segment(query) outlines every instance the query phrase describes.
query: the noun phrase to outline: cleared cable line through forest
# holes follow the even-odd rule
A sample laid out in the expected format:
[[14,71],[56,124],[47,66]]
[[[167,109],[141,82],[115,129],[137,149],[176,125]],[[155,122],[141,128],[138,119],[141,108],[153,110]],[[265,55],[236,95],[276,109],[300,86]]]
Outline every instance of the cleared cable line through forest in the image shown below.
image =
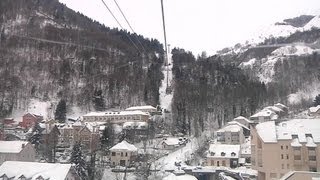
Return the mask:
[[[136,34],[137,34],[132,27],[125,15],[121,8],[116,0],[114,0],[115,3],[122,15],[125,20],[133,33]],[[143,51],[145,51],[145,48],[144,47],[138,38],[137,36],[136,38],[137,40],[141,47],[142,47]]]
[[[124,30],[123,26],[121,24],[115,16],[111,10],[105,2],[104,0],[101,0],[104,5],[106,8],[110,13],[117,23],[118,24],[120,28]],[[138,47],[137,46],[127,33],[125,33],[125,34],[130,41],[139,52],[141,54],[142,54]]]

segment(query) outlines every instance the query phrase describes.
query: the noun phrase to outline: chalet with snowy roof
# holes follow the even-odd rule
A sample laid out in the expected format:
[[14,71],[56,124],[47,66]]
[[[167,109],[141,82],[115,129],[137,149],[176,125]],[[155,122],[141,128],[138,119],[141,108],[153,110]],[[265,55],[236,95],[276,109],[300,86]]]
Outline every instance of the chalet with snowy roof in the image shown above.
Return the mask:
[[114,166],[130,166],[135,160],[137,155],[138,149],[134,145],[129,143],[125,140],[122,141],[111,148],[108,150],[110,150],[111,158],[111,165]]
[[182,140],[176,137],[167,137],[169,138],[164,138],[164,139],[161,144],[162,147],[160,148],[168,150],[172,150],[179,147],[179,146],[183,144]]
[[32,144],[26,141],[0,141],[0,164],[1,164],[6,161],[35,161],[36,152],[35,149]]
[[122,124],[126,122],[133,121],[141,121],[148,122],[150,115],[147,113],[140,111],[120,111],[118,112],[91,112],[87,114],[82,117],[84,122],[109,122],[113,124]]
[[278,115],[273,111],[268,109],[264,109],[255,114],[251,116],[250,115],[250,120],[254,122],[255,123],[259,123],[268,121],[272,121],[273,119],[273,121],[278,119]]
[[320,117],[320,105],[319,105],[315,107],[310,107],[308,110],[308,114],[311,116],[316,117]]
[[157,112],[157,108],[154,107],[150,105],[147,105],[143,106],[136,106],[130,107],[124,110],[127,111],[140,111],[151,114]]
[[253,122],[248,119],[242,116],[238,116],[238,117],[233,119],[233,121],[235,121],[249,128],[250,127],[250,123],[251,123]]
[[226,124],[228,125],[237,125],[241,127],[242,127],[244,137],[249,137],[250,135],[250,128],[248,126],[242,125],[244,124],[237,122],[239,121],[231,121]]
[[290,171],[320,171],[320,119],[295,119],[278,123],[274,121],[270,121],[258,124],[256,126],[252,126],[251,133],[251,158],[252,168],[258,171],[258,179],[280,179],[282,176]]
[[239,144],[243,143],[245,138],[244,135],[243,131],[243,127],[246,127],[236,122],[232,123],[231,121],[231,123],[222,128],[217,131],[216,132],[217,141],[220,143],[227,144]]
[[36,162],[29,162],[9,161],[5,161],[0,167],[0,180],[10,180],[8,179],[21,180],[79,180],[80,178],[76,173],[76,172],[73,167],[69,164],[40,163]]
[[28,129],[38,122],[39,123],[43,120],[43,116],[38,115],[30,113],[25,113],[27,114],[23,115],[22,120],[23,121],[19,123],[20,126],[26,129]]
[[227,167],[234,168],[238,167],[238,163],[240,150],[240,145],[219,144],[211,144],[207,155],[207,165],[210,166],[215,166],[219,167],[222,166]]

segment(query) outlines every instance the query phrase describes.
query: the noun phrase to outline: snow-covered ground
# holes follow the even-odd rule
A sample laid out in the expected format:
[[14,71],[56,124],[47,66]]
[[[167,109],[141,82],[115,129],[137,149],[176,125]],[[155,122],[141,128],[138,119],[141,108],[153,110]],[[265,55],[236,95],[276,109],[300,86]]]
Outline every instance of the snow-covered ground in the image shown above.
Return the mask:
[[292,105],[298,104],[302,101],[304,100],[308,100],[312,101],[319,93],[320,95],[320,84],[316,83],[311,84],[313,85],[307,86],[306,86],[300,89],[296,92],[289,95],[288,96],[288,103]]
[[[171,57],[169,57],[169,65],[167,66],[163,66],[162,68],[162,72],[164,75],[164,79],[162,81],[161,87],[159,88],[160,100],[160,105],[161,107],[170,111],[171,111],[171,105],[173,94],[173,92],[172,92],[169,94],[166,93],[167,85],[167,78],[168,80],[169,87],[172,87],[172,68]],[[168,75],[167,72],[167,68],[168,70]]]

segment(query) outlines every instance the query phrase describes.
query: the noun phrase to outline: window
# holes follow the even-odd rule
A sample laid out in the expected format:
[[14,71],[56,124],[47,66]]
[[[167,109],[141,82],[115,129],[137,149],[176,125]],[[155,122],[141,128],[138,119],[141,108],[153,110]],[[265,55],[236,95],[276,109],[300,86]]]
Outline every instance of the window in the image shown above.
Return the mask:
[[301,156],[299,155],[294,155],[294,160],[301,160]]
[[128,155],[127,151],[125,154],[126,158]]
[[123,157],[123,152],[121,152],[121,157]]
[[286,146],[286,150],[288,150],[288,146]]
[[313,172],[317,172],[317,168],[315,167],[309,167],[309,171]]
[[289,159],[289,155],[287,153],[286,158],[287,159]]
[[112,152],[112,156],[116,156],[116,153],[114,152]]
[[282,169],[284,169],[284,164],[282,164]]
[[221,152],[221,156],[225,156],[225,152]]
[[226,166],[225,160],[222,161],[222,166]]
[[284,159],[284,157],[282,153],[281,155],[281,159]]
[[309,156],[309,160],[312,161],[316,161],[316,156]]
[[213,156],[216,154],[213,152],[211,152],[210,155]]
[[218,168],[220,165],[218,160],[217,163]]
[[281,144],[281,150],[283,150],[283,146]]

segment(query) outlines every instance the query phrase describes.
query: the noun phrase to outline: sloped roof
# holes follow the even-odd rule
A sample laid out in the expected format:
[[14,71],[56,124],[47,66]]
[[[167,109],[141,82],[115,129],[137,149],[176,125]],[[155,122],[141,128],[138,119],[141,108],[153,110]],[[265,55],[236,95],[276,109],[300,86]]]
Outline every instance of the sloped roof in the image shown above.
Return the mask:
[[0,167],[0,177],[4,175],[5,175],[9,178],[13,178],[15,180],[22,176],[26,177],[26,179],[30,179],[34,180],[40,176],[45,179],[56,180],[64,180],[66,177],[71,167],[71,164],[64,164],[44,163],[32,162],[10,161],[5,161]]
[[319,111],[320,107],[320,105],[319,105],[315,107],[310,107],[309,110],[311,113],[315,113]]
[[253,122],[248,119],[242,116],[237,116],[239,117],[234,118],[234,120],[244,120],[248,122],[249,123]]
[[[221,144],[220,144],[210,144],[208,157],[212,157],[227,158],[237,158],[239,157],[240,149],[240,145]],[[232,157],[232,153],[235,153],[234,157],[233,155]],[[225,153],[225,155],[222,155],[222,153]],[[213,153],[214,153],[214,155],[210,154]]]
[[241,131],[242,126],[238,125],[240,124],[232,123],[231,124],[227,123],[229,124],[224,127],[218,130],[217,132],[227,132],[225,131],[230,132],[237,132]]
[[128,141],[123,140],[123,141],[117,144],[111,148],[110,147],[110,151],[136,151],[138,150],[134,145],[127,142]]
[[17,153],[21,152],[23,146],[25,146],[30,142],[26,141],[0,141],[0,153]]
[[152,110],[156,110],[156,108],[150,105],[147,105],[143,106],[136,106],[130,107],[124,110],[128,111],[143,110],[147,109]]
[[178,138],[173,137],[169,137],[171,138],[168,138],[162,142],[168,145],[179,145],[180,142]]

